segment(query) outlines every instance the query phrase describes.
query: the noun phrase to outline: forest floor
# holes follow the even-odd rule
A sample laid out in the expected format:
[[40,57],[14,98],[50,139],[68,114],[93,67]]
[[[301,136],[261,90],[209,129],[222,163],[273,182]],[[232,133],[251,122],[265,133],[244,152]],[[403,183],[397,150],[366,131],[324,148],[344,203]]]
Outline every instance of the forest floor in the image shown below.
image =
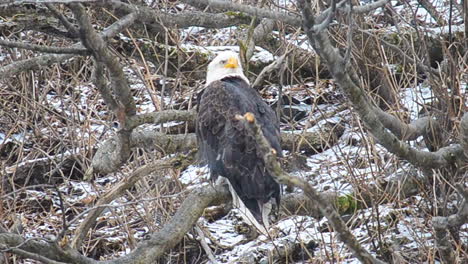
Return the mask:
[[[6,85],[0,87],[2,106],[0,118],[0,151],[2,174],[8,178],[15,174],[30,169],[29,164],[46,164],[29,172],[28,184],[39,187],[11,190],[1,196],[1,220],[7,227],[20,222],[25,238],[57,236],[63,228],[63,219],[67,219],[69,235],[75,230],[97,198],[135,169],[155,159],[165,159],[173,156],[146,149],[138,149],[128,162],[119,172],[97,177],[92,181],[85,181],[81,178],[95,151],[102,143],[116,133],[117,126],[92,82],[66,75],[58,66],[55,78],[68,78],[68,84],[60,83],[54,78],[38,78],[33,98]],[[422,176],[421,172],[406,162],[400,160],[379,145],[363,126],[344,96],[331,80],[317,79],[282,87],[283,117],[281,127],[283,132],[298,133],[321,131],[324,125],[342,126],[344,131],[337,141],[316,153],[284,152],[285,157],[303,156],[298,165],[290,171],[293,175],[307,179],[318,191],[338,193],[340,197],[353,196],[337,206],[346,208],[343,217],[354,234],[366,249],[395,263],[439,263],[430,218],[439,210],[455,211],[460,198],[455,195],[450,196],[441,205],[439,199],[428,193],[418,193],[390,201],[376,198],[364,208],[359,208],[354,204],[361,192],[369,192],[383,181],[397,179],[404,185],[405,178]],[[360,263],[342,243],[325,218],[318,219],[296,212],[281,212],[272,224],[269,237],[263,236],[252,237],[244,231],[242,221],[236,209],[232,209],[216,219],[202,216],[196,225],[203,235],[194,230],[188,233],[180,245],[167,254],[161,263],[209,263],[201,242],[208,244],[215,259],[220,263],[270,263],[274,259],[282,261],[275,263]],[[210,184],[207,168],[198,163],[179,170],[165,170],[145,178],[123,196],[113,201],[99,218],[82,248],[83,254],[101,260],[110,259],[127,254],[149,234],[158,230],[174,213],[189,191],[200,186]],[[202,80],[193,80],[194,86],[162,91],[149,88],[141,73],[147,69],[138,61],[125,69],[140,114],[154,112],[163,104],[168,109],[192,109],[196,93],[203,87]],[[434,96],[423,81],[398,91],[401,113],[394,113],[411,119],[419,116],[423,106],[429,104]],[[233,28],[211,32],[209,39],[200,38],[207,33],[201,28],[184,29],[187,41],[185,45],[210,51],[237,48],[233,46],[208,47],[215,42],[231,46]],[[280,87],[277,83],[263,87],[261,93],[266,101],[276,106]],[[276,58],[273,54],[258,47],[252,60],[271,62]],[[156,126],[146,125],[138,129],[154,129],[164,132],[181,123],[174,122]],[[176,79],[154,76],[155,87],[161,87],[161,82],[176,83]],[[55,172],[53,168],[70,161],[68,172]],[[468,223],[460,231],[461,241],[468,241]],[[419,140],[412,143],[415,148],[426,149],[425,142]],[[429,14],[418,11],[417,16],[425,21]],[[311,49],[300,41],[305,36],[295,36],[296,43]],[[283,188],[283,193],[297,193],[301,191]],[[18,260],[14,263],[37,263],[33,261]],[[466,90],[468,85],[464,82],[461,87]],[[444,179],[434,179],[435,184]]]

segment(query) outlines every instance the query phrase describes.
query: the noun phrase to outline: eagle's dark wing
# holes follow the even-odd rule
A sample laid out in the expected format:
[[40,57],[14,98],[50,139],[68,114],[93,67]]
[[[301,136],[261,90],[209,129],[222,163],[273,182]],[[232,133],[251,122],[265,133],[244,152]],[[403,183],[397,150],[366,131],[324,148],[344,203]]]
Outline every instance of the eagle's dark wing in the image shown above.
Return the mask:
[[246,206],[253,212],[257,219],[261,219],[261,211],[259,204],[267,203],[273,196],[279,204],[280,187],[266,170],[262,157],[257,151],[254,137],[244,129],[243,125],[235,119],[235,115],[250,112],[254,114],[265,136],[277,153],[281,155],[279,123],[274,111],[263,101],[259,94],[240,78],[229,77],[220,81],[216,81],[206,87],[198,100],[197,137],[201,156],[208,164],[211,171],[212,179],[216,179],[220,175],[228,178],[232,186]]

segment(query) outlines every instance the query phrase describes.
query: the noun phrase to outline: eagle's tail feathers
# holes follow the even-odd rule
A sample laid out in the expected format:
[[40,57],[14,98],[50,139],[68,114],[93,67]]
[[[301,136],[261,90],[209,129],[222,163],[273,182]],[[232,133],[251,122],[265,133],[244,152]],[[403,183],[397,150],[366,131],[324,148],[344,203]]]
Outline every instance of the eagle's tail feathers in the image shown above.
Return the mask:
[[[264,208],[258,204],[259,206],[260,213],[261,217],[260,218],[262,222],[263,220],[263,224],[259,223],[256,217],[254,216],[252,211],[248,209],[248,208],[240,198],[230,183],[229,184],[229,188],[232,195],[233,203],[233,207],[238,208],[240,212],[241,216],[248,225],[253,226],[262,234],[266,236],[268,236],[268,231],[267,231],[269,226],[268,221],[268,215],[269,211],[267,210],[263,210]],[[267,213],[266,217],[265,218],[265,213]]]

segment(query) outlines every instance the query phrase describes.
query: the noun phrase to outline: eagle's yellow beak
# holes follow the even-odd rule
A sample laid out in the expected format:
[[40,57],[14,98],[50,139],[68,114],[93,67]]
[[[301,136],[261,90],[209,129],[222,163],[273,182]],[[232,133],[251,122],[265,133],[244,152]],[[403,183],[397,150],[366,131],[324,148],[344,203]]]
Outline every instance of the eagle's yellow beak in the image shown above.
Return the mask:
[[237,58],[233,57],[230,57],[224,67],[227,68],[237,68],[238,66],[238,62]]

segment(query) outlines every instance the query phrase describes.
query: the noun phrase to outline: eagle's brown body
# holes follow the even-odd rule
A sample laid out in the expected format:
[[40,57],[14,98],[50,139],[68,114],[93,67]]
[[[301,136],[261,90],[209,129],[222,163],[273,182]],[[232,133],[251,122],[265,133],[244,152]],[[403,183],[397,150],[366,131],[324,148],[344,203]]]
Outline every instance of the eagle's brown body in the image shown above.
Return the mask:
[[216,180],[218,176],[226,177],[242,201],[258,220],[262,222],[262,205],[274,198],[279,204],[280,196],[280,187],[266,170],[262,157],[258,152],[254,138],[234,116],[243,115],[248,112],[253,113],[265,136],[277,153],[281,155],[279,123],[274,111],[262,99],[256,90],[252,89],[246,81],[237,77],[226,77],[210,83],[198,97],[198,113],[196,133],[202,159],[206,161],[210,169],[212,179]]

